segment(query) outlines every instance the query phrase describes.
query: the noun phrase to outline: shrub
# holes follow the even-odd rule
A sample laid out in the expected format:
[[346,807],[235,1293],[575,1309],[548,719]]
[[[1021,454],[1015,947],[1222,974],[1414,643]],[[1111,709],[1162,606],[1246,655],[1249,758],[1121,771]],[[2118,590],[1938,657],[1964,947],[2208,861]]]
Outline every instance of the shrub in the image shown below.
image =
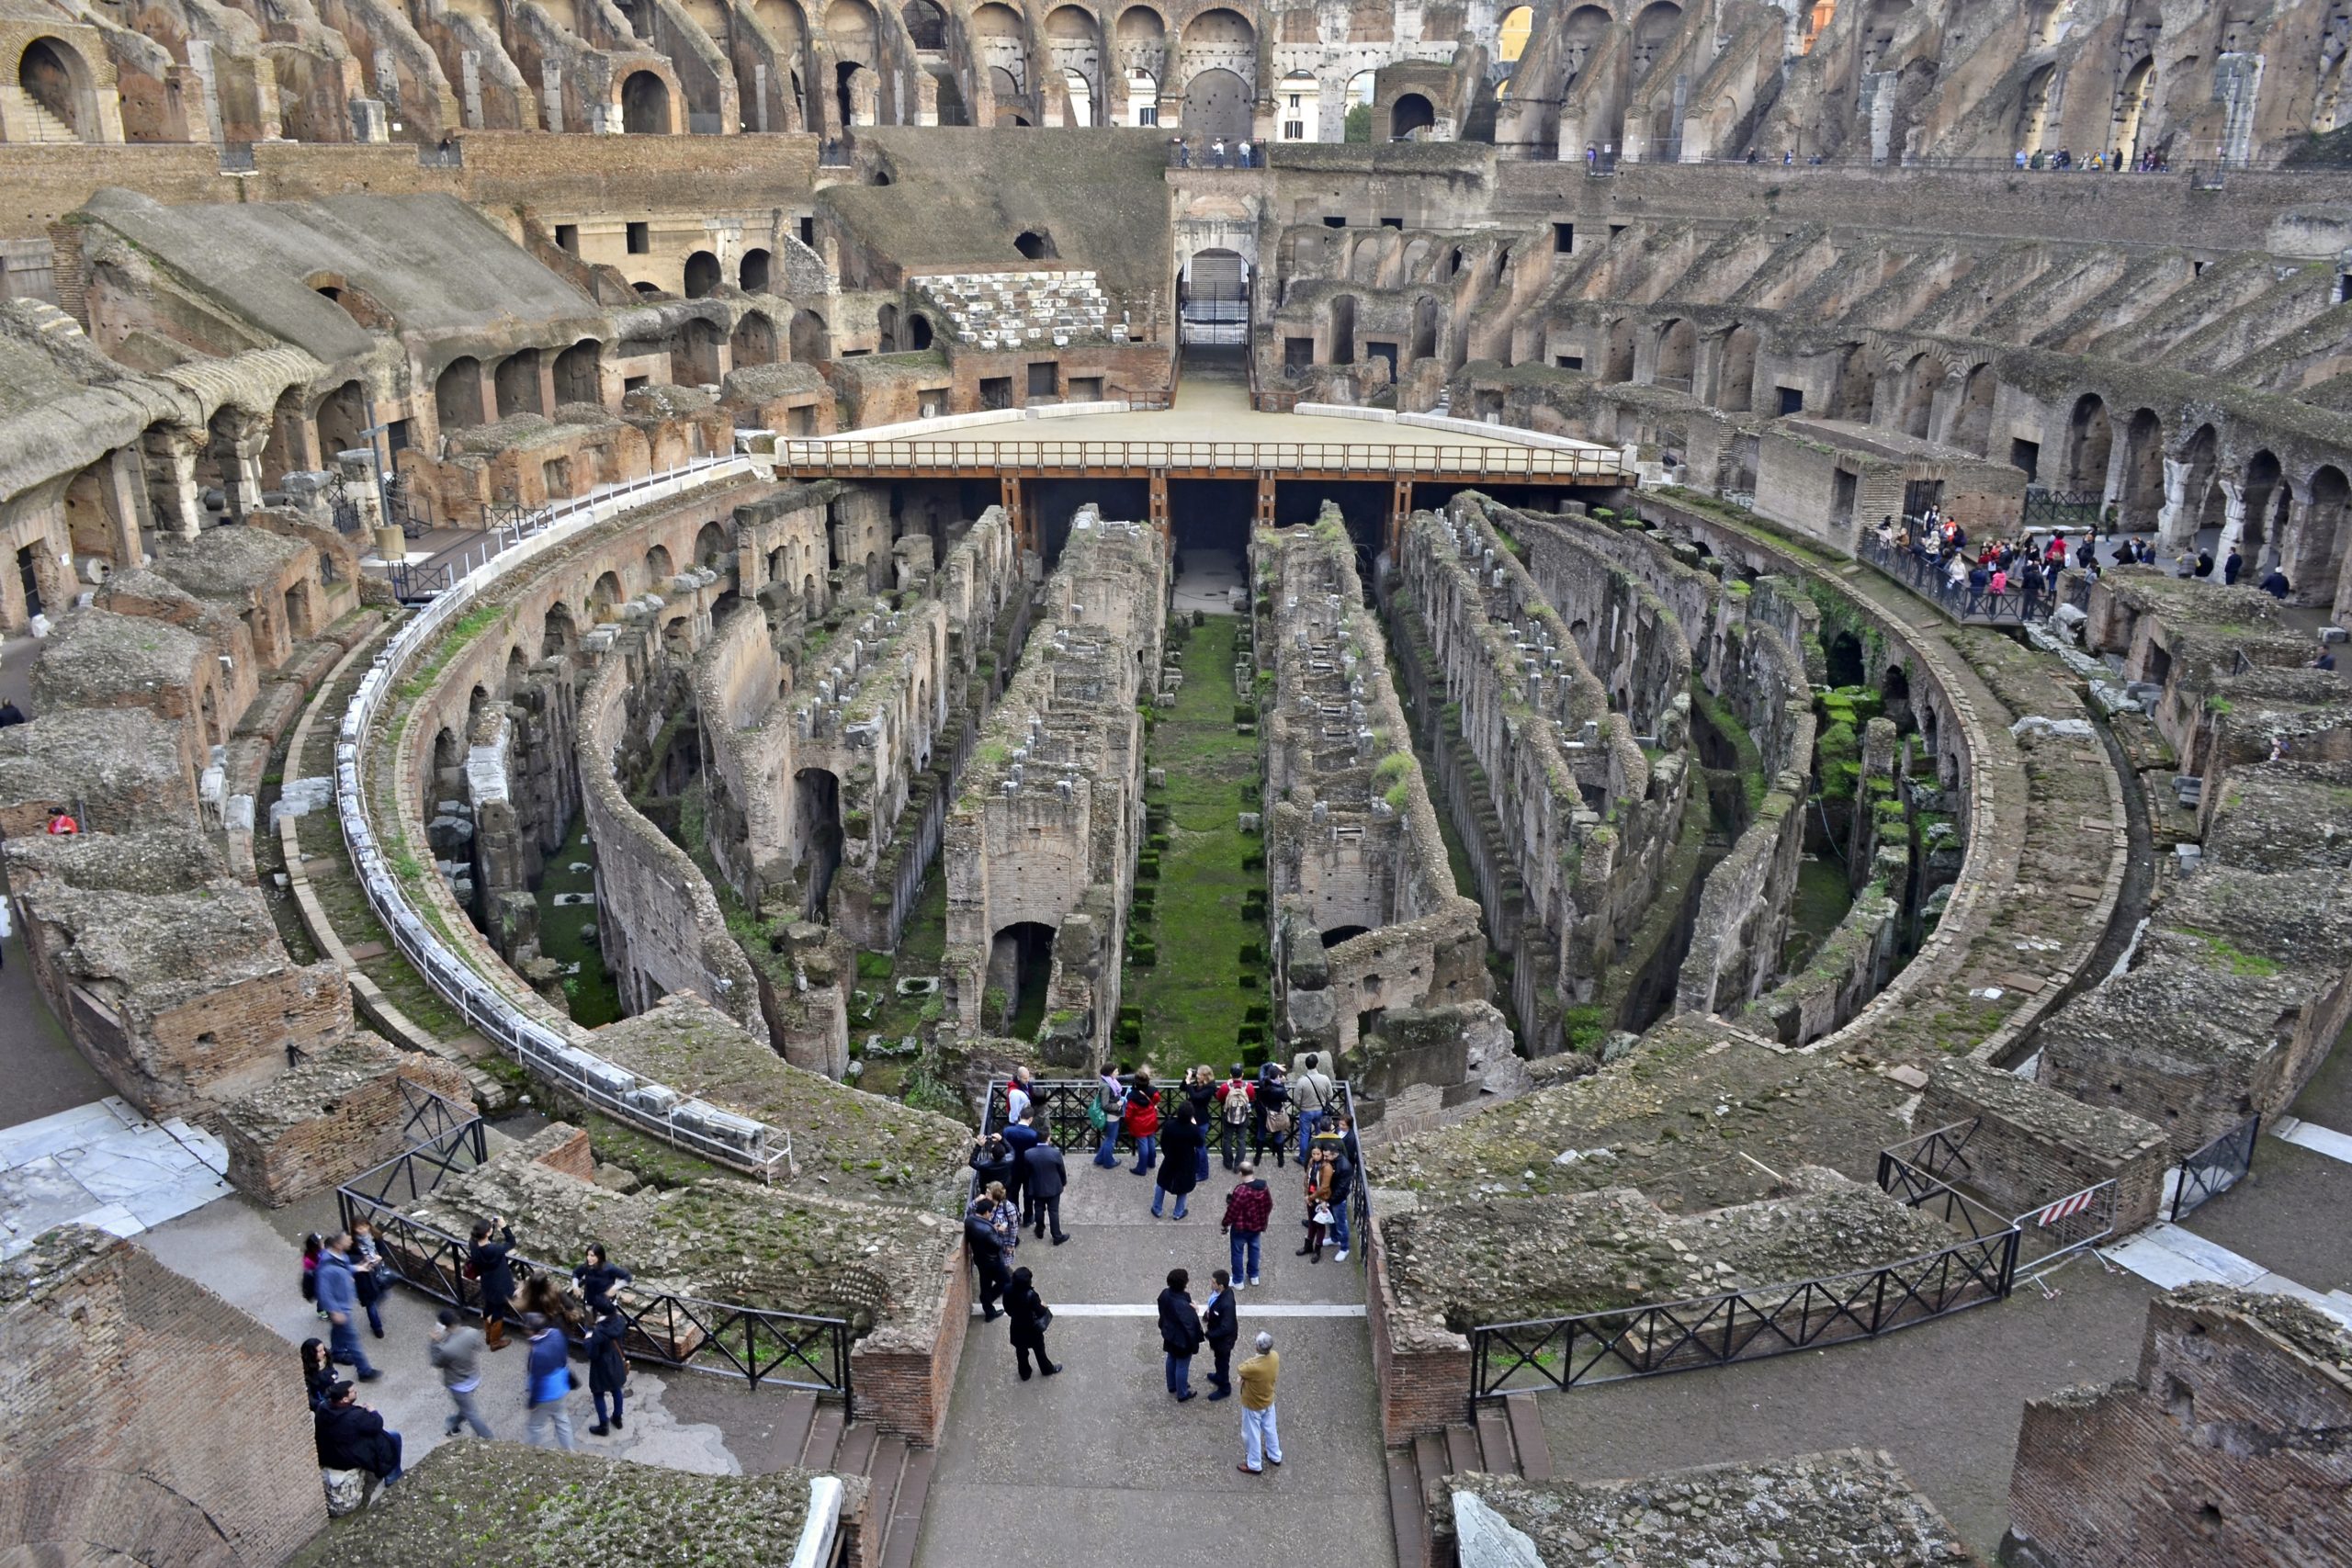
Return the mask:
[[1169,836],[1165,833],[1152,833],[1148,839],[1148,849],[1157,852],[1165,852],[1169,847]]
[[1157,943],[1148,937],[1135,935],[1130,938],[1128,949],[1129,962],[1135,966],[1140,968],[1155,967],[1157,961]]
[[878,981],[890,979],[894,969],[894,961],[889,953],[863,951],[857,956],[857,977],[865,981]]
[[1267,1029],[1263,1023],[1253,1022],[1238,1025],[1236,1032],[1236,1045],[1246,1047],[1262,1046],[1267,1039]]
[[1252,853],[1244,858],[1241,864],[1241,869],[1246,872],[1262,871],[1265,866],[1265,856],[1261,853]]
[[1264,982],[1259,975],[1252,973],[1243,973],[1238,978],[1238,987],[1246,991],[1255,991],[1262,988]]
[[1245,1021],[1261,1024],[1270,1021],[1270,1007],[1263,1003],[1255,1003],[1248,1007],[1245,1013]]
[[1140,882],[1156,881],[1159,875],[1160,866],[1160,857],[1157,852],[1146,851],[1137,856],[1136,879]]
[[1262,964],[1263,959],[1261,944],[1253,942],[1241,944],[1238,953],[1238,960],[1244,966],[1254,966]]
[[1253,705],[1236,704],[1233,708],[1233,722],[1238,725],[1254,723],[1257,716],[1257,710]]
[[1390,808],[1400,812],[1408,798],[1408,791],[1405,783],[1401,780],[1389,785],[1382,797]]

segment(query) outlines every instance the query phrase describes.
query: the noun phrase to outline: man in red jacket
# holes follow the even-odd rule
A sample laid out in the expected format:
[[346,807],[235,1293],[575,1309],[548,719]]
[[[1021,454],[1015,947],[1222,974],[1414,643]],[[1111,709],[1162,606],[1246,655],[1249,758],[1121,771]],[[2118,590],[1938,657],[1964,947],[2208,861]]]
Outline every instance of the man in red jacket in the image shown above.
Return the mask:
[[1272,1200],[1266,1183],[1255,1176],[1255,1165],[1246,1161],[1239,1167],[1240,1180],[1229,1193],[1220,1227],[1229,1235],[1230,1269],[1234,1289],[1259,1285],[1261,1239],[1271,1217]]

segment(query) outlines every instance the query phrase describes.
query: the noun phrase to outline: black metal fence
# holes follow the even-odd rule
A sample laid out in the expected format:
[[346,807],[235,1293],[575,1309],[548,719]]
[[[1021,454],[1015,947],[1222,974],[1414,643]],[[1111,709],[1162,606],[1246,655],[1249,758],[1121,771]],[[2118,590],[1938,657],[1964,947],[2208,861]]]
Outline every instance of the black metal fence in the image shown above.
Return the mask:
[[1470,1331],[1473,1363],[1471,1403],[1516,1392],[1555,1390],[1725,1365],[1875,1337],[2007,1297],[2016,1280],[2020,1228],[1956,1190],[1943,1176],[1965,1173],[1965,1145],[1977,1125],[1973,1122],[1934,1131],[1881,1154],[1879,1185],[1911,1208],[1936,1214],[1965,1235],[1949,1247],[1864,1270],[1665,1303],[1640,1304],[1564,1317],[1482,1325]]
[[2071,533],[2090,529],[2098,523],[2104,500],[2098,491],[2075,491],[2029,485],[2024,494],[2020,521],[2027,529],[2047,529]]
[[[1074,1149],[1091,1152],[1100,1146],[1088,1111],[1099,1089],[1099,1079],[1038,1080],[1028,1086],[1034,1105],[1042,1112],[1046,1139],[1067,1154]],[[1355,1174],[1348,1201],[1350,1243],[1361,1268],[1369,1258],[1371,1213],[1350,1082],[1336,1079],[1331,1108],[1350,1121],[1346,1152]],[[980,1125],[983,1137],[1001,1128],[1006,1122],[1009,1079],[991,1079]],[[1135,1140],[1120,1127],[1106,1128],[1120,1151],[1132,1153]],[[1182,1091],[1180,1080],[1159,1084],[1164,1122],[1170,1096]],[[1286,1142],[1295,1150],[1299,1132],[1295,1121]],[[1220,1129],[1214,1123],[1207,1130],[1213,1150]],[[977,1171],[969,1188],[975,1197],[980,1189]]]
[[2233,1186],[2249,1170],[2262,1118],[2258,1111],[2184,1159],[2179,1168],[2167,1218],[2175,1223],[2210,1199]]
[[1858,546],[1860,558],[1926,597],[1957,620],[2018,625],[2047,617],[2061,601],[2061,595],[2045,591],[2030,591],[2015,583],[2000,595],[1973,586],[1964,578],[1956,584],[1950,581],[1946,558],[1930,558],[1917,549],[1900,549],[1866,531]]
[[[664,1366],[744,1378],[754,1387],[765,1383],[850,1398],[852,1331],[846,1319],[732,1305],[626,1284],[611,1293],[633,1325],[621,1348],[633,1359]],[[487,1158],[483,1122],[477,1116],[444,1130],[338,1188],[342,1224],[368,1219],[386,1263],[400,1280],[433,1298],[477,1313],[481,1309],[481,1284],[466,1275],[469,1242],[413,1217],[407,1211],[455,1176],[474,1168]],[[518,1286],[535,1275],[567,1280],[569,1269],[510,1254]],[[413,1107],[411,1126],[429,1125],[440,1114],[430,1106]],[[577,1345],[585,1337],[567,1322],[567,1337]]]

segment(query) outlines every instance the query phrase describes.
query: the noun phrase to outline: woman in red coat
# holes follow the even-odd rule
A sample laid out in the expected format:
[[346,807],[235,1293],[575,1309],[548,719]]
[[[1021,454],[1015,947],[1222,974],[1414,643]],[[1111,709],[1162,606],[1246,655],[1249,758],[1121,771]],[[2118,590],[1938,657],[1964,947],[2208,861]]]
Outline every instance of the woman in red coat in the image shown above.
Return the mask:
[[1125,1130],[1135,1143],[1137,1158],[1133,1174],[1146,1175],[1152,1168],[1156,1158],[1160,1097],[1152,1081],[1148,1066],[1138,1069],[1128,1091],[1124,1114]]

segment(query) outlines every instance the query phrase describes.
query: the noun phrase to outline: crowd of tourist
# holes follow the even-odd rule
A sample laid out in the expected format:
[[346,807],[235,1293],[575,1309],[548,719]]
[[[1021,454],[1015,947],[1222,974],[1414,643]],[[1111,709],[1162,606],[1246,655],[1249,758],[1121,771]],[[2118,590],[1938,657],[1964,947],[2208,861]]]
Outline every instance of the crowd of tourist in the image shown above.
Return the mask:
[[[2157,550],[2146,536],[2108,531],[2102,547],[2099,528],[2094,525],[2070,542],[2066,532],[1973,544],[1964,528],[1932,507],[1918,518],[1884,516],[1871,532],[1880,547],[1916,561],[1914,577],[1952,597],[1964,597],[1968,612],[1999,616],[2011,611],[2029,619],[2060,599],[2070,569],[2095,580],[2108,565],[2162,565]],[[2233,544],[2218,565],[2210,548],[2184,549],[2173,563],[2174,575],[2182,579],[2212,580],[2217,574],[2224,585],[2235,586],[2248,576],[2243,554]],[[2282,602],[2292,589],[2288,577],[2275,563],[2252,584]]]

